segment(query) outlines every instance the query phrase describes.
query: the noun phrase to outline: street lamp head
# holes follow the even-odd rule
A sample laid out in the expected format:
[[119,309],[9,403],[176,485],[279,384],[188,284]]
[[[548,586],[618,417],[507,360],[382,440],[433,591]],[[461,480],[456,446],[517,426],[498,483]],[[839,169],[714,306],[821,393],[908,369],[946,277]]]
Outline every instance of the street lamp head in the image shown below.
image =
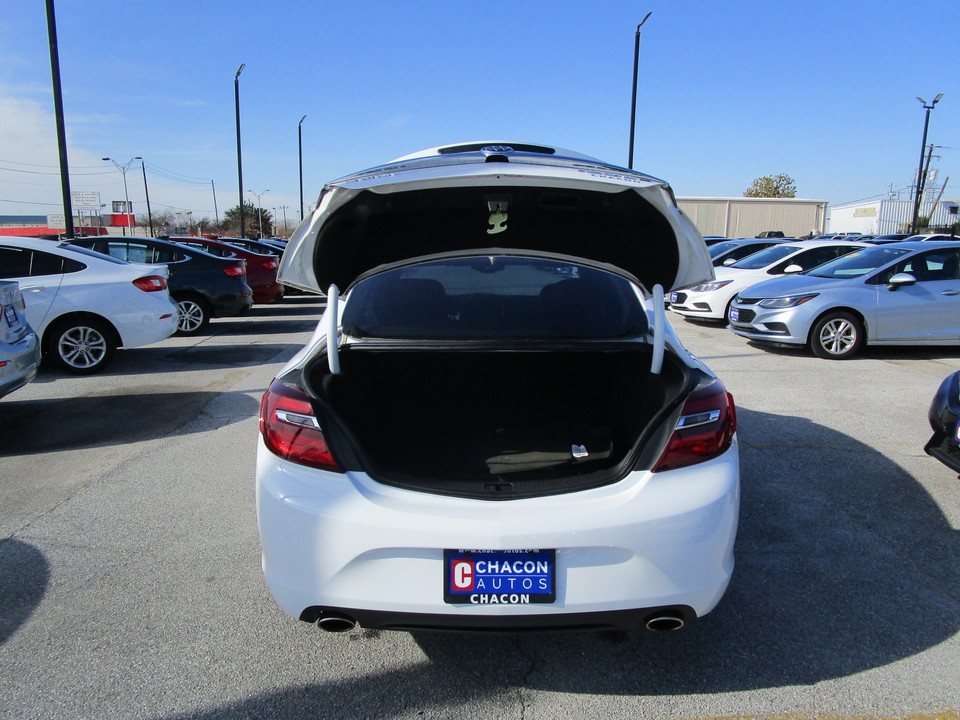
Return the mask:
[[238,79],[245,66],[245,63],[242,63],[236,72],[235,78],[237,78]]
[[142,160],[142,157],[140,156],[136,156],[132,159],[135,160]]
[[932,102],[932,105],[936,105],[941,99],[943,97],[943,93],[939,93],[934,99]]
[[926,100],[918,96],[916,96],[916,99],[921,102],[925,107],[926,105]]
[[307,115],[304,115],[300,120],[298,124],[298,126],[303,124],[301,123],[306,119]]
[[102,160],[105,161],[109,161],[112,159],[108,157],[103,157]]

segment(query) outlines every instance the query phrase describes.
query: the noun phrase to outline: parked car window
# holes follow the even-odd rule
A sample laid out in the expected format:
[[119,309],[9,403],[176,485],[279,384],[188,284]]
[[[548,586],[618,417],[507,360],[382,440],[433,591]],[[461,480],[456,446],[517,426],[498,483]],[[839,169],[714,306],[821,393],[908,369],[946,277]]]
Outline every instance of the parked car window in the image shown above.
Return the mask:
[[907,273],[915,277],[918,282],[949,280],[956,280],[960,275],[960,249],[950,248],[922,253],[909,258],[886,270],[878,280],[882,283],[886,283],[894,275],[900,273]]
[[538,259],[510,257],[452,259],[404,267],[378,274],[358,283],[348,296],[342,321],[345,333],[355,337],[448,339],[519,338],[528,339],[561,338],[612,338],[638,335],[646,331],[646,316],[629,282],[613,274],[568,263]]
[[76,272],[86,267],[83,263],[54,254],[38,251],[8,247],[0,249],[0,278],[27,277],[53,275]]
[[5,279],[29,276],[31,255],[29,251],[16,248],[4,247],[0,247],[0,278]]
[[850,278],[864,275],[893,261],[898,257],[910,252],[908,248],[884,246],[858,250],[825,264],[807,274],[811,276],[827,278]]
[[797,248],[795,247],[783,245],[776,245],[749,256],[732,265],[731,267],[742,269],[761,269],[783,258],[792,253],[796,252]]
[[849,252],[850,248],[831,246],[826,246],[811,249],[800,253],[792,257],[780,264],[770,270],[770,274],[782,273],[786,267],[793,265],[798,265],[804,270],[809,270],[836,258],[843,252]]
[[112,257],[136,263],[168,263],[177,262],[184,259],[183,254],[171,248],[159,248],[137,242],[120,242],[112,241],[107,244],[108,248],[108,254]]

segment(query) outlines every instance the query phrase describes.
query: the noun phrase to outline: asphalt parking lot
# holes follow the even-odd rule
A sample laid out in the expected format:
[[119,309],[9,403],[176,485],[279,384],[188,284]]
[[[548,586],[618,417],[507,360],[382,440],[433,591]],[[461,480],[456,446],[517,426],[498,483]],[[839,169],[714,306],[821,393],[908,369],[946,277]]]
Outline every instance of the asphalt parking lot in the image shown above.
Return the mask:
[[870,350],[845,363],[819,360],[802,352],[756,348],[723,329],[670,317],[686,345],[719,375],[737,399],[742,468],[742,507],[735,579],[717,610],[677,633],[473,635],[357,631],[337,636],[289,619],[273,604],[262,579],[253,502],[253,467],[259,398],[276,371],[308,338],[323,306],[316,298],[296,295],[277,305],[256,306],[248,317],[213,321],[209,334],[119,353],[105,374],[80,379],[43,371],[36,381],[0,401],[0,718],[515,718],[876,717],[958,717],[960,696],[960,479],[921,450],[929,434],[925,411],[942,378],[960,368],[960,348]]

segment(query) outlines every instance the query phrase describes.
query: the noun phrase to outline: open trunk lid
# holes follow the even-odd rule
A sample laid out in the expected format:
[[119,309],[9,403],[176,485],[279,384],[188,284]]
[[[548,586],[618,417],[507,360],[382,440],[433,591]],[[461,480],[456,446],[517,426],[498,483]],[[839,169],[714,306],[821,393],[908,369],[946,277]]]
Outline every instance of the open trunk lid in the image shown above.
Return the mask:
[[316,211],[299,226],[284,253],[279,276],[282,283],[313,292],[325,292],[333,284],[343,290],[369,270],[436,254],[489,250],[489,254],[529,254],[562,256],[614,271],[650,289],[659,284],[667,291],[713,279],[713,267],[699,232],[677,206],[672,191],[664,181],[571,152],[540,146],[475,143],[431,149],[338,180],[324,187]]

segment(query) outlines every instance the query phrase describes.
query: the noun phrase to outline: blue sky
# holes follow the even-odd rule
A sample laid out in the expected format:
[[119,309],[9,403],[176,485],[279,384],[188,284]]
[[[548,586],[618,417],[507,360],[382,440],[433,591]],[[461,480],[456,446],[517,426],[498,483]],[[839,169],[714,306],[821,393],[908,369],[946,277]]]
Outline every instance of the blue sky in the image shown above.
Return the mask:
[[[325,181],[426,147],[468,140],[533,141],[564,147],[627,165],[634,30],[647,11],[653,13],[642,29],[635,168],[669,180],[679,196],[739,196],[757,176],[783,172],[795,178],[799,196],[842,204],[910,186],[919,160],[924,112],[916,97],[945,96],[932,114],[928,142],[937,145],[938,183],[950,178],[944,197],[960,197],[960,66],[956,50],[956,3],[948,0],[803,2],[567,1],[276,2],[58,0],[56,6],[72,190],[99,190],[103,201],[123,199],[121,173],[99,158],[145,158],[152,205],[214,217],[212,179],[220,213],[238,202],[233,76],[240,65],[244,190],[264,191],[263,205],[297,220],[299,206],[297,123],[303,114],[304,204],[313,202]],[[61,211],[45,8],[42,0],[7,2],[0,17],[0,214],[43,214]],[[126,177],[136,213],[145,211],[142,177],[136,162]]]

